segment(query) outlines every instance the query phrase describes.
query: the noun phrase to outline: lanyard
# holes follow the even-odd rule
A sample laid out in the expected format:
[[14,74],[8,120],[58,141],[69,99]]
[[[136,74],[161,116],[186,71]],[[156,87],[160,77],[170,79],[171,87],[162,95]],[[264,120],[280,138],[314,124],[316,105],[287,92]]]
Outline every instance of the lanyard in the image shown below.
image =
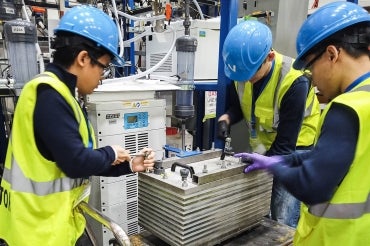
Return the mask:
[[370,78],[370,72],[366,73],[358,78],[349,85],[344,92],[345,92],[345,93],[350,91],[351,90],[356,86],[365,80],[369,78]]
[[85,104],[85,102],[83,99],[81,104],[76,98],[76,100],[79,104],[82,110],[85,120],[87,126],[89,142],[88,141],[88,145],[87,147],[91,149],[93,148],[92,134],[91,134],[89,122],[87,111]]
[[82,110],[83,110],[86,123],[88,131],[88,136],[89,140],[88,144],[88,148],[92,149],[93,148],[93,144],[91,132],[90,127],[87,111],[85,106],[83,106]]
[[252,96],[251,115],[251,123],[250,127],[251,131],[251,136],[252,138],[256,138],[257,137],[256,124],[255,109],[255,105],[256,101],[266,86],[268,82],[271,78],[274,69],[275,61],[273,59],[271,68],[267,76],[256,82],[256,84],[258,83],[259,84],[259,88],[254,88],[254,85],[252,85]]

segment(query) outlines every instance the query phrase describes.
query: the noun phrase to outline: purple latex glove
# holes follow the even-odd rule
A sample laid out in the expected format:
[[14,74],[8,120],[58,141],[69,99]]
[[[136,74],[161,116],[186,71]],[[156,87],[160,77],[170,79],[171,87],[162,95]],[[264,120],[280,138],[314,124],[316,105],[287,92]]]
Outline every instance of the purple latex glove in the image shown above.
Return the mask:
[[244,169],[244,173],[247,173],[255,170],[268,169],[283,160],[282,156],[272,156],[270,157],[266,156],[256,153],[238,153],[233,156],[239,158],[249,159],[254,163],[250,165],[249,165]]

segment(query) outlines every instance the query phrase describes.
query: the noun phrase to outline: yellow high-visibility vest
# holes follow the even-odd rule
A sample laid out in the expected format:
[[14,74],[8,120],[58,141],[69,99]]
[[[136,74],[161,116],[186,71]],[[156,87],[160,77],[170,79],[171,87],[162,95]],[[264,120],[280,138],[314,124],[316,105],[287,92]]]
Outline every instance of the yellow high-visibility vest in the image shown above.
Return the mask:
[[309,206],[302,204],[301,214],[294,239],[294,245],[325,245],[348,246],[370,245],[370,168],[369,164],[370,156],[370,144],[369,139],[370,129],[369,125],[370,119],[370,77],[350,91],[340,95],[334,99],[328,104],[323,112],[319,125],[320,130],[326,115],[333,102],[345,105],[351,108],[356,112],[359,119],[359,134],[353,161],[347,174],[337,188],[331,200],[325,203]]
[[[255,118],[255,127],[258,138],[267,150],[270,148],[276,137],[278,124],[279,124],[279,110],[281,101],[285,94],[297,78],[302,75],[301,71],[292,68],[293,59],[275,52],[275,65],[273,69],[271,77],[263,90],[255,102],[255,108],[254,112]],[[313,88],[311,88],[307,96],[303,122],[298,137],[296,146],[308,146],[313,145],[316,136],[317,126],[320,116],[320,110],[319,103]],[[253,88],[251,83],[247,82],[243,83],[235,82],[244,117],[248,125],[251,125],[252,101]]]
[[47,84],[60,93],[72,109],[79,126],[79,131],[85,147],[89,146],[89,130],[94,149],[96,145],[92,126],[86,122],[82,111],[78,103],[66,85],[57,78],[54,74],[47,72],[39,75],[25,85],[16,107],[11,136],[9,140],[4,173],[0,187],[3,195],[7,194],[0,205],[0,238],[4,238],[10,246],[27,245],[41,245],[64,246],[75,245],[76,240],[82,235],[86,222],[84,217],[75,207],[89,186],[89,181],[85,179],[74,179],[67,177],[55,163],[44,158],[37,148],[34,132],[33,117],[36,102],[38,85]]

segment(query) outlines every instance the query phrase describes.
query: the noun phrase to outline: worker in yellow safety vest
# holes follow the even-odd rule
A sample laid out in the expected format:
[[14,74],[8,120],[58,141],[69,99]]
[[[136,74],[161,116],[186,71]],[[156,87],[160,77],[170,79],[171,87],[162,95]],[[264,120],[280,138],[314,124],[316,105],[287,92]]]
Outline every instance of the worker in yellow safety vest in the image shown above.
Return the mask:
[[[296,151],[307,151],[313,146],[320,114],[319,104],[309,78],[305,77],[301,71],[292,68],[293,58],[283,55],[272,49],[272,35],[268,26],[256,20],[246,20],[233,27],[229,32],[225,40],[223,48],[223,58],[225,65],[225,75],[235,81],[230,90],[230,98],[227,110],[218,120],[218,131],[221,138],[224,134],[224,130],[243,119],[247,121],[249,132],[249,138],[243,138],[250,142],[251,150],[268,156],[289,154]],[[300,202],[290,194],[278,180],[274,179],[271,197],[271,218],[292,227],[297,227],[300,211]]]
[[110,176],[118,176],[153,168],[155,152],[147,146],[140,151],[146,154],[147,158],[141,157],[131,158],[129,151],[118,145],[97,148],[93,129],[88,119],[85,107],[77,99],[93,92],[111,62],[122,65],[124,61],[117,52],[119,37],[116,25],[109,16],[99,9],[88,6],[76,6],[66,12],[59,22],[52,45],[54,50],[52,63],[48,64],[46,71],[38,75],[25,85],[17,102],[0,189],[0,238],[10,246],[27,245],[39,245],[66,246],[81,245],[79,239],[83,234],[86,222],[84,217],[76,206],[81,202],[88,200],[90,189],[89,177],[93,175]]
[[266,169],[282,182],[291,193],[303,202],[300,219],[296,231],[294,239],[294,245],[326,245],[347,246],[370,245],[370,169],[369,165],[370,155],[369,125],[370,119],[370,15],[365,9],[358,5],[350,2],[337,1],[324,5],[317,10],[304,22],[299,31],[296,42],[298,57],[292,66],[309,74],[320,92],[329,102],[322,114],[319,124],[319,134],[313,149],[307,153],[268,157],[254,153],[238,153],[236,157],[252,158],[253,164],[245,168],[246,173],[261,169]]

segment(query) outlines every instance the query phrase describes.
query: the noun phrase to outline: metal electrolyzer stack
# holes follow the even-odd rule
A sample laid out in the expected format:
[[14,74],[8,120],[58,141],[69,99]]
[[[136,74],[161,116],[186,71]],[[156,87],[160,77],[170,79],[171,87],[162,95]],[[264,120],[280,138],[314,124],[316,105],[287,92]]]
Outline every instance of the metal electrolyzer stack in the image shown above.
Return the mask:
[[223,161],[220,160],[221,152],[212,151],[176,160],[164,159],[161,167],[157,165],[152,173],[139,173],[139,224],[156,236],[171,245],[197,246],[202,245],[214,245],[234,236],[259,224],[263,217],[269,213],[272,182],[272,177],[264,171],[258,171],[247,174],[242,173],[246,165],[237,158],[229,156]]
[[37,52],[36,48],[37,36],[36,26],[32,23],[18,19],[6,22],[4,26],[4,31],[6,44],[6,48],[9,61],[9,64],[11,64],[11,74],[14,79],[14,89],[22,89],[25,83],[27,82],[40,72],[38,71],[37,58]]

